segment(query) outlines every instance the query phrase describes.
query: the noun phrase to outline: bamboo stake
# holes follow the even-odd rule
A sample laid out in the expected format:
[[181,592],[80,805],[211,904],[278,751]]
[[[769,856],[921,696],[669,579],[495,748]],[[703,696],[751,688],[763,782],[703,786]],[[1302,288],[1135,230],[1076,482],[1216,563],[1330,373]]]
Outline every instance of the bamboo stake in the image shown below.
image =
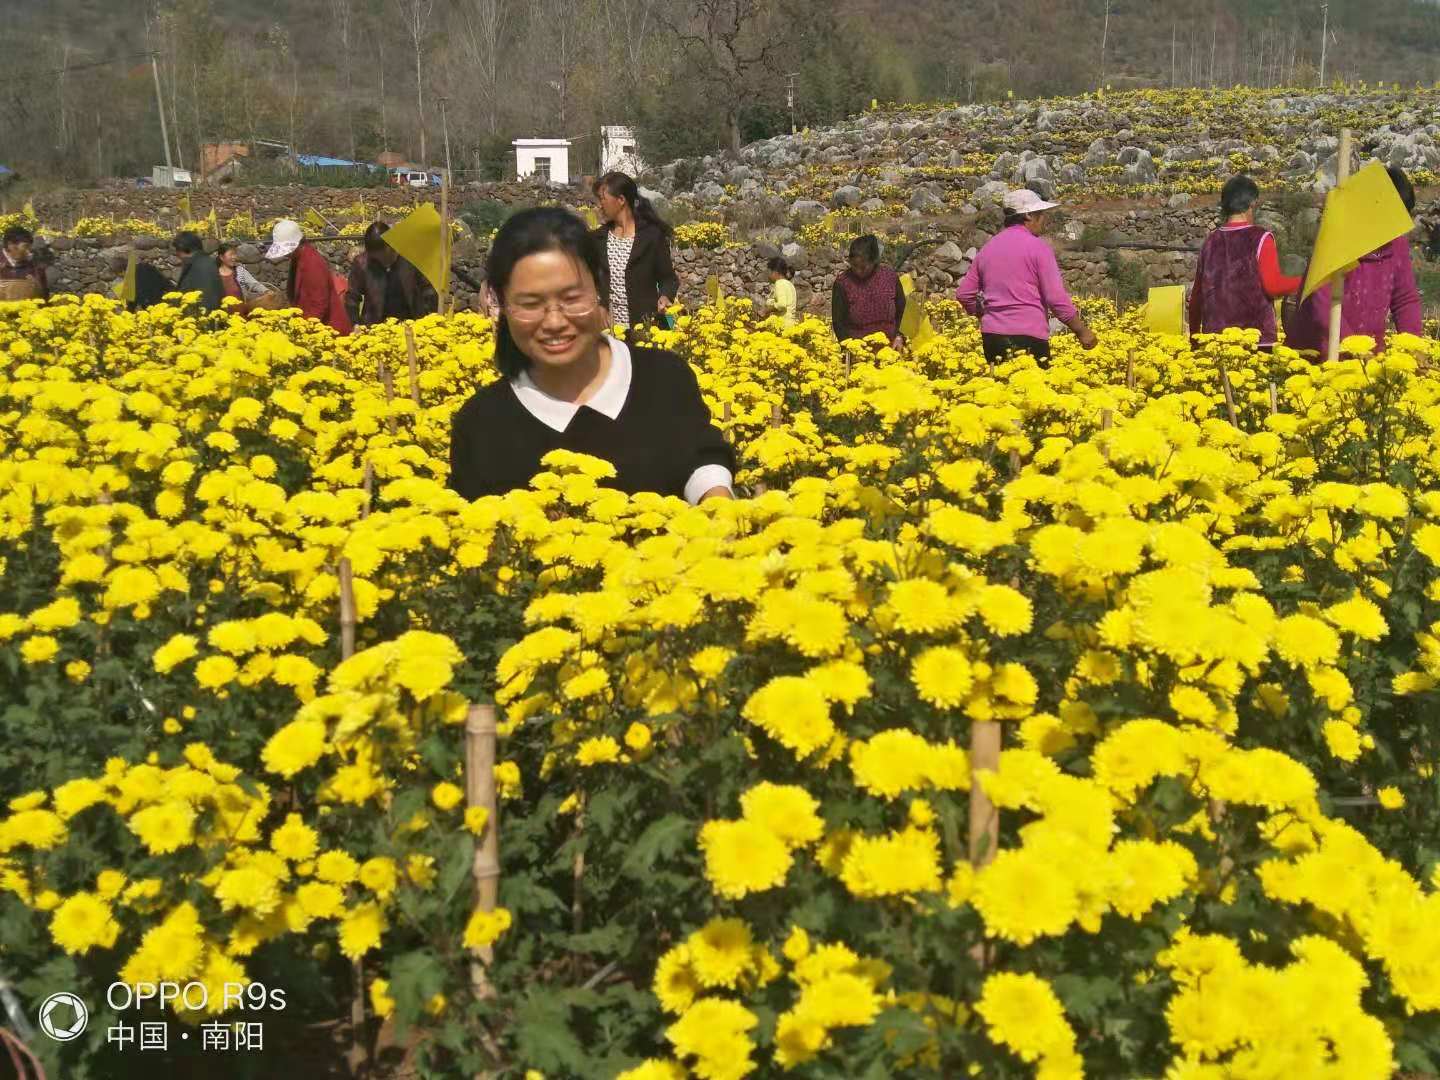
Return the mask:
[[[498,836],[498,800],[495,776],[497,745],[496,709],[494,705],[471,705],[466,717],[466,779],[467,805],[485,809],[487,813],[486,827],[476,847],[472,871],[476,886],[477,904],[480,910],[493,913],[497,905],[500,870]],[[472,986],[478,998],[489,999],[495,996],[485,968],[493,961],[493,948],[479,949],[478,958],[470,964]]]
[[407,322],[404,327],[407,351],[411,397],[417,409],[421,408],[421,398],[418,380],[418,359],[415,341],[411,325]]
[[1133,350],[1128,353],[1127,360],[1126,387],[1130,390],[1134,390],[1136,386],[1135,359],[1135,353]]
[[[357,958],[352,963],[353,988],[351,1006],[351,1046],[347,1054],[347,1061],[352,1076],[363,1076],[367,1071],[369,1055],[364,1035],[366,1023],[365,1012],[365,978],[362,958]],[[355,653],[356,633],[356,603],[354,593],[352,567],[349,559],[342,557],[338,564],[339,593],[342,659],[349,659]]]
[[1230,423],[1232,426],[1239,427],[1237,413],[1232,389],[1227,370],[1221,365],[1220,372],[1223,391]]
[[388,415],[389,411],[393,405],[394,397],[393,379],[388,366],[381,360],[378,365],[379,373],[385,393],[387,412],[386,424],[390,434],[394,436],[397,431],[396,422],[393,415]]
[[338,561],[337,572],[339,583],[339,593],[342,659],[347,659],[354,654],[356,638],[356,603],[354,594],[352,565],[348,558],[343,557]]
[[438,309],[446,312],[449,293],[451,242],[448,214],[450,177],[448,169],[441,171],[442,180],[440,213],[442,229],[442,282],[438,296]]
[[1103,409],[1101,412],[1101,430],[1108,430],[1112,428],[1113,424],[1113,411],[1109,409]]
[[[1345,273],[1342,269],[1331,277],[1331,298],[1329,318],[1329,328],[1326,358],[1332,362],[1338,359],[1341,336],[1341,324]],[[1352,135],[1350,128],[1342,128],[1337,166],[1337,188],[1349,178]]]
[[1269,397],[1269,409],[1270,415],[1276,415],[1279,411],[1277,385],[1272,381],[1268,385]]

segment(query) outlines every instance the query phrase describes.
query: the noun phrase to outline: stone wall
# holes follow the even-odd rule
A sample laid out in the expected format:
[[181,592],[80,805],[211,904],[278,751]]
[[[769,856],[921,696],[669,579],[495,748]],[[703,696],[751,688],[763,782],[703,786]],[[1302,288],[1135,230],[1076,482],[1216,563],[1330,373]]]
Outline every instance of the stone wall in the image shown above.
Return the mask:
[[[361,200],[368,207],[378,207],[389,218],[408,212],[418,200],[440,204],[440,189],[380,188],[329,188],[298,185],[251,187],[224,185],[206,186],[188,190],[113,186],[93,189],[57,189],[35,195],[31,201],[40,221],[53,228],[68,230],[82,217],[132,217],[178,228],[183,218],[180,200],[188,194],[194,216],[204,218],[213,207],[221,224],[233,216],[251,214],[259,222],[286,216],[300,218],[310,206],[324,213],[329,208],[349,206]],[[557,202],[576,206],[580,192],[561,185],[509,182],[505,183],[472,183],[456,187],[450,195],[452,212],[458,212],[467,202],[489,199],[509,205]]]

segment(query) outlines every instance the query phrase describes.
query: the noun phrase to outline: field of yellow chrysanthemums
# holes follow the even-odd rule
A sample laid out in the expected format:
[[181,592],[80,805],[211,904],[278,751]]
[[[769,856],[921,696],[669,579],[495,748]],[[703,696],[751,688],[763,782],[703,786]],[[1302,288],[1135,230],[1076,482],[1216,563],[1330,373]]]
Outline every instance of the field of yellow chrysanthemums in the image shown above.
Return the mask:
[[[418,322],[418,407],[408,392],[404,338],[391,326],[344,339],[287,313],[194,316],[166,306],[128,315],[102,297],[0,306],[0,783],[0,970],[29,1012],[60,988],[80,995],[93,1017],[81,1040],[37,1047],[65,1077],[151,1076],[162,1055],[120,1054],[104,1038],[116,1020],[169,1020],[174,1028],[257,1016],[226,1005],[226,983],[265,990],[268,1045],[254,1076],[325,1053],[321,1033],[366,1012],[359,1039],[382,1075],[696,1078],[1097,1077],[1378,1079],[1440,1065],[1440,724],[1440,342],[1410,337],[1321,369],[1230,337],[1189,344],[1149,335],[1102,303],[1084,305],[1103,333],[1092,354],[1062,340],[1048,371],[1024,359],[988,370],[974,324],[946,302],[932,311],[940,336],[913,356],[834,340],[815,319],[784,332],[736,301],[652,335],[689,359],[757,497],[700,506],[606,489],[606,464],[559,454],[530,490],[468,504],[445,490],[449,415],[492,372],[490,324],[470,313]],[[500,707],[499,822],[465,805],[463,727],[469,701]],[[106,990],[115,981],[207,987],[205,1007],[118,1013]],[[488,829],[500,839],[500,909],[477,908],[471,862]],[[999,809],[998,847],[969,859],[971,786]],[[353,570],[359,649],[342,662],[337,595],[341,559]],[[971,734],[999,724],[999,768],[972,770]],[[479,949],[494,952],[480,984],[470,974]]]

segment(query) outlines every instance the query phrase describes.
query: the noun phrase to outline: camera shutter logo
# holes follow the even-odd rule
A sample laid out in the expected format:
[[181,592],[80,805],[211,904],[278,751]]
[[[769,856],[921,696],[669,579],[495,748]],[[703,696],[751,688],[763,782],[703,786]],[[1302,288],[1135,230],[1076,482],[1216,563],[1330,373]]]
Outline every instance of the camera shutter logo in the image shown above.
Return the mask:
[[67,1042],[79,1037],[85,1031],[88,1021],[88,1010],[81,999],[69,992],[59,992],[51,995],[43,1002],[39,1012],[40,1027],[47,1036],[56,1041]]

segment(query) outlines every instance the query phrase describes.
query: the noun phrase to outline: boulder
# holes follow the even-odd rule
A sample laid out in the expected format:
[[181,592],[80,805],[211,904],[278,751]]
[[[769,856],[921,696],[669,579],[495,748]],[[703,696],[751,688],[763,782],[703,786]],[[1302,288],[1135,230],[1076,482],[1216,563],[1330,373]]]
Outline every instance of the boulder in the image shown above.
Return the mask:
[[256,244],[240,244],[236,250],[236,254],[239,261],[244,264],[251,265],[262,261],[262,253],[260,249]]
[[953,265],[962,262],[965,258],[964,253],[954,241],[947,241],[933,250],[931,257],[937,262],[947,265]]
[[1056,110],[1041,110],[1035,121],[1035,128],[1044,131],[1055,130],[1066,125],[1067,115],[1063,112]]
[[708,203],[715,203],[724,198],[725,192],[722,186],[712,181],[707,181],[695,187],[695,195],[697,200]]
[[860,204],[860,209],[870,213],[881,212],[885,207],[885,202],[881,198],[871,198],[866,200]]
[[931,189],[924,187],[916,189],[911,196],[908,203],[909,208],[922,213],[936,211],[944,208],[945,204],[943,199]]
[[671,209],[671,203],[669,198],[660,192],[641,186],[638,190],[639,195],[649,200],[656,211],[662,218],[668,217]]
[[1110,161],[1111,153],[1109,145],[1104,138],[1096,138],[1090,143],[1083,160],[1083,164],[1091,167],[1105,164]]
[[797,243],[792,242],[784,245],[781,249],[781,256],[785,258],[792,268],[803,269],[809,265],[809,258],[806,249]]
[[781,255],[781,247],[767,241],[762,240],[756,242],[752,247],[752,252],[756,258],[763,260],[767,260],[777,257]]
[[983,203],[991,201],[1000,201],[1012,186],[1004,181],[992,180],[981,185],[974,193],[977,202]]
[[826,209],[822,203],[814,200],[802,199],[793,202],[789,209],[790,215],[803,223],[812,222],[819,219],[825,215]]
[[859,205],[863,198],[863,194],[858,186],[846,185],[836,189],[831,198],[831,207],[854,207]]

